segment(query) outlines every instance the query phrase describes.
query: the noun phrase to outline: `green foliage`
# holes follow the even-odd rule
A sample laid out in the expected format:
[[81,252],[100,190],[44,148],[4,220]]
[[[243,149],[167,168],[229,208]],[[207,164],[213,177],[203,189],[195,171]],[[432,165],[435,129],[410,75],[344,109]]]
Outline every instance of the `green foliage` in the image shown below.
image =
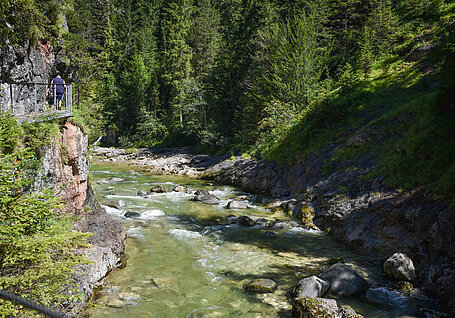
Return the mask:
[[371,34],[372,32],[371,27],[365,26],[360,41],[359,46],[360,44],[360,50],[359,63],[362,70],[365,78],[367,78],[371,70],[374,59],[373,44],[371,38],[372,38]]
[[35,0],[5,0],[0,2],[0,32],[1,44],[4,45],[7,39],[14,44],[25,41],[28,37],[36,40],[39,37],[44,35],[45,26],[48,21],[47,17],[42,14],[38,5]]
[[[32,182],[32,172],[37,163],[32,147],[36,147],[38,138],[28,140],[31,146],[25,146],[22,141],[23,133],[13,119],[7,115],[0,115],[0,122],[0,263],[0,288],[10,291],[48,306],[57,307],[65,300],[81,296],[75,285],[72,276],[77,266],[86,260],[83,256],[74,252],[76,248],[88,247],[86,240],[87,234],[71,230],[72,222],[56,213],[60,205],[60,201],[55,196],[53,192],[47,189],[33,189]],[[10,316],[36,317],[36,314],[8,301],[0,300],[0,310],[2,315]]]

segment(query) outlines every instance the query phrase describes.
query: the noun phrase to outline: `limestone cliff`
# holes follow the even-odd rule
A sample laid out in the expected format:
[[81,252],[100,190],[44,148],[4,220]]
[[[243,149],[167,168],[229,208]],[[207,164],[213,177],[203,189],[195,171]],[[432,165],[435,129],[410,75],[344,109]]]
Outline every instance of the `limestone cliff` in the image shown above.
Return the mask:
[[65,304],[71,317],[82,311],[88,301],[92,299],[96,287],[102,283],[102,279],[110,272],[122,264],[124,245],[126,235],[123,226],[108,215],[97,203],[88,180],[89,164],[87,157],[88,136],[77,126],[66,121],[61,124],[61,131],[51,144],[41,149],[41,168],[38,173],[35,183],[37,187],[51,187],[55,189],[56,195],[62,199],[64,206],[61,212],[70,215],[75,215],[80,219],[73,227],[80,231],[94,233],[88,240],[93,245],[90,249],[83,251],[92,263],[81,266],[81,273],[76,276],[80,289],[85,295],[82,302]]
[[[43,83],[50,83],[51,79],[55,76],[58,71],[67,82],[71,82],[73,76],[74,70],[69,64],[68,59],[63,48],[59,46],[55,46],[49,41],[42,39],[35,44],[27,41],[21,45],[6,45],[0,48],[0,111],[4,112],[11,111],[11,100],[10,87],[8,83],[12,82]],[[33,85],[12,85],[13,89],[14,114],[27,114],[33,110],[35,93]],[[37,85],[37,97],[40,109],[38,110],[43,110],[45,97],[47,89],[47,85]]]

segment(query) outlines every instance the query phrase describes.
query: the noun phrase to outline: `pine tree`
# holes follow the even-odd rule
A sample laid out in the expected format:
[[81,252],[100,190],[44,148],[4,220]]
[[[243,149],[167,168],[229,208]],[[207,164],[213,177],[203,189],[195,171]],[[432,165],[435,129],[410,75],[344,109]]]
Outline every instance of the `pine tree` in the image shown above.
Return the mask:
[[193,9],[192,0],[173,0],[167,2],[164,6],[161,20],[162,46],[163,62],[162,67],[166,86],[172,121],[177,114],[179,126],[183,129],[183,102],[186,97],[187,83],[190,78],[192,70],[191,64],[192,52],[191,48],[187,42],[187,37],[191,24],[191,14]]

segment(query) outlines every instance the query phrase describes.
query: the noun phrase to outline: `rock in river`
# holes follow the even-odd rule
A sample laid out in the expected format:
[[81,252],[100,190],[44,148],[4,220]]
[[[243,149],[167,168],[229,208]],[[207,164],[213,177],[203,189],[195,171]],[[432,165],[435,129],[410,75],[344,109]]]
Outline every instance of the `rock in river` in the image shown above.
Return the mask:
[[350,267],[342,263],[338,263],[333,265],[327,270],[320,275],[321,278],[329,282],[331,286],[331,292],[334,296],[341,297],[346,297],[366,291],[369,287],[367,282],[356,272]]
[[121,200],[111,200],[107,202],[106,205],[113,208],[118,209],[120,210],[121,208],[126,206],[126,205],[125,201]]
[[337,303],[334,299],[315,298],[307,297],[301,298],[294,298],[292,302],[292,318],[325,318],[340,317],[338,313],[339,309]]
[[141,217],[141,214],[138,212],[134,212],[128,211],[130,212],[126,212],[124,215],[124,217],[129,218],[137,218]]
[[270,293],[274,292],[277,288],[277,283],[274,281],[270,279],[266,278],[257,278],[259,279],[255,279],[246,285],[245,288],[246,291],[256,292],[263,293]]
[[254,220],[247,216],[241,216],[238,221],[239,225],[247,227],[253,226],[255,225],[255,221]]
[[416,276],[415,273],[415,269],[412,260],[406,255],[402,253],[395,253],[389,258],[385,261],[383,266],[384,270],[388,276],[397,279],[407,281],[414,280]]
[[294,298],[292,302],[292,317],[295,318],[363,318],[363,316],[355,312],[351,307],[347,306],[340,306],[339,308],[337,302],[333,299],[316,298],[306,297],[299,298]]
[[198,190],[194,193],[196,196],[201,195],[209,195],[209,191],[205,190]]
[[178,185],[174,187],[173,190],[175,192],[188,192],[188,189],[186,187],[179,185]]
[[323,296],[330,288],[330,283],[314,275],[311,275],[300,280],[293,290],[293,298],[311,297],[314,298]]
[[152,187],[150,191],[152,193],[166,193],[167,191],[165,187],[164,189],[164,187],[160,185],[155,185],[157,186]]
[[232,200],[227,204],[227,208],[230,209],[246,209],[248,207],[247,204],[244,203],[236,200]]
[[143,191],[141,190],[137,192],[137,195],[143,197],[147,196],[149,193],[147,191]]
[[201,195],[196,195],[193,199],[193,201],[199,201],[205,204],[211,205],[215,205],[219,203],[220,201],[217,197],[211,194],[203,195],[205,194],[199,194]]

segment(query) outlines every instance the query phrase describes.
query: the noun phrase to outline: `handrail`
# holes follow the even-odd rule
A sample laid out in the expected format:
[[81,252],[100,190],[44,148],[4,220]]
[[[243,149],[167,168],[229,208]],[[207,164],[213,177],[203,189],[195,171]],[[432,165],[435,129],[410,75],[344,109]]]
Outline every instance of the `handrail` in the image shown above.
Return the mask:
[[66,318],[60,313],[55,311],[38,304],[34,302],[19,296],[16,294],[8,292],[4,290],[0,289],[0,297],[7,300],[16,302],[20,304],[21,305],[33,310],[46,315],[46,317],[57,318]]
[[[38,120],[43,120],[43,117],[50,118],[55,118],[68,117],[72,116],[72,83],[59,84],[55,83],[25,82],[0,82],[0,112],[9,112],[18,119],[19,122],[25,121],[30,122]],[[57,98],[57,85],[64,85],[64,92],[61,99]],[[45,87],[52,87],[53,90],[46,89]],[[28,87],[33,84],[33,88]]]
[[[0,84],[20,84],[29,85],[33,84],[40,85],[46,85],[50,86],[54,84],[52,83],[47,83],[31,82],[0,82]],[[71,85],[71,83],[67,83],[64,85]]]

